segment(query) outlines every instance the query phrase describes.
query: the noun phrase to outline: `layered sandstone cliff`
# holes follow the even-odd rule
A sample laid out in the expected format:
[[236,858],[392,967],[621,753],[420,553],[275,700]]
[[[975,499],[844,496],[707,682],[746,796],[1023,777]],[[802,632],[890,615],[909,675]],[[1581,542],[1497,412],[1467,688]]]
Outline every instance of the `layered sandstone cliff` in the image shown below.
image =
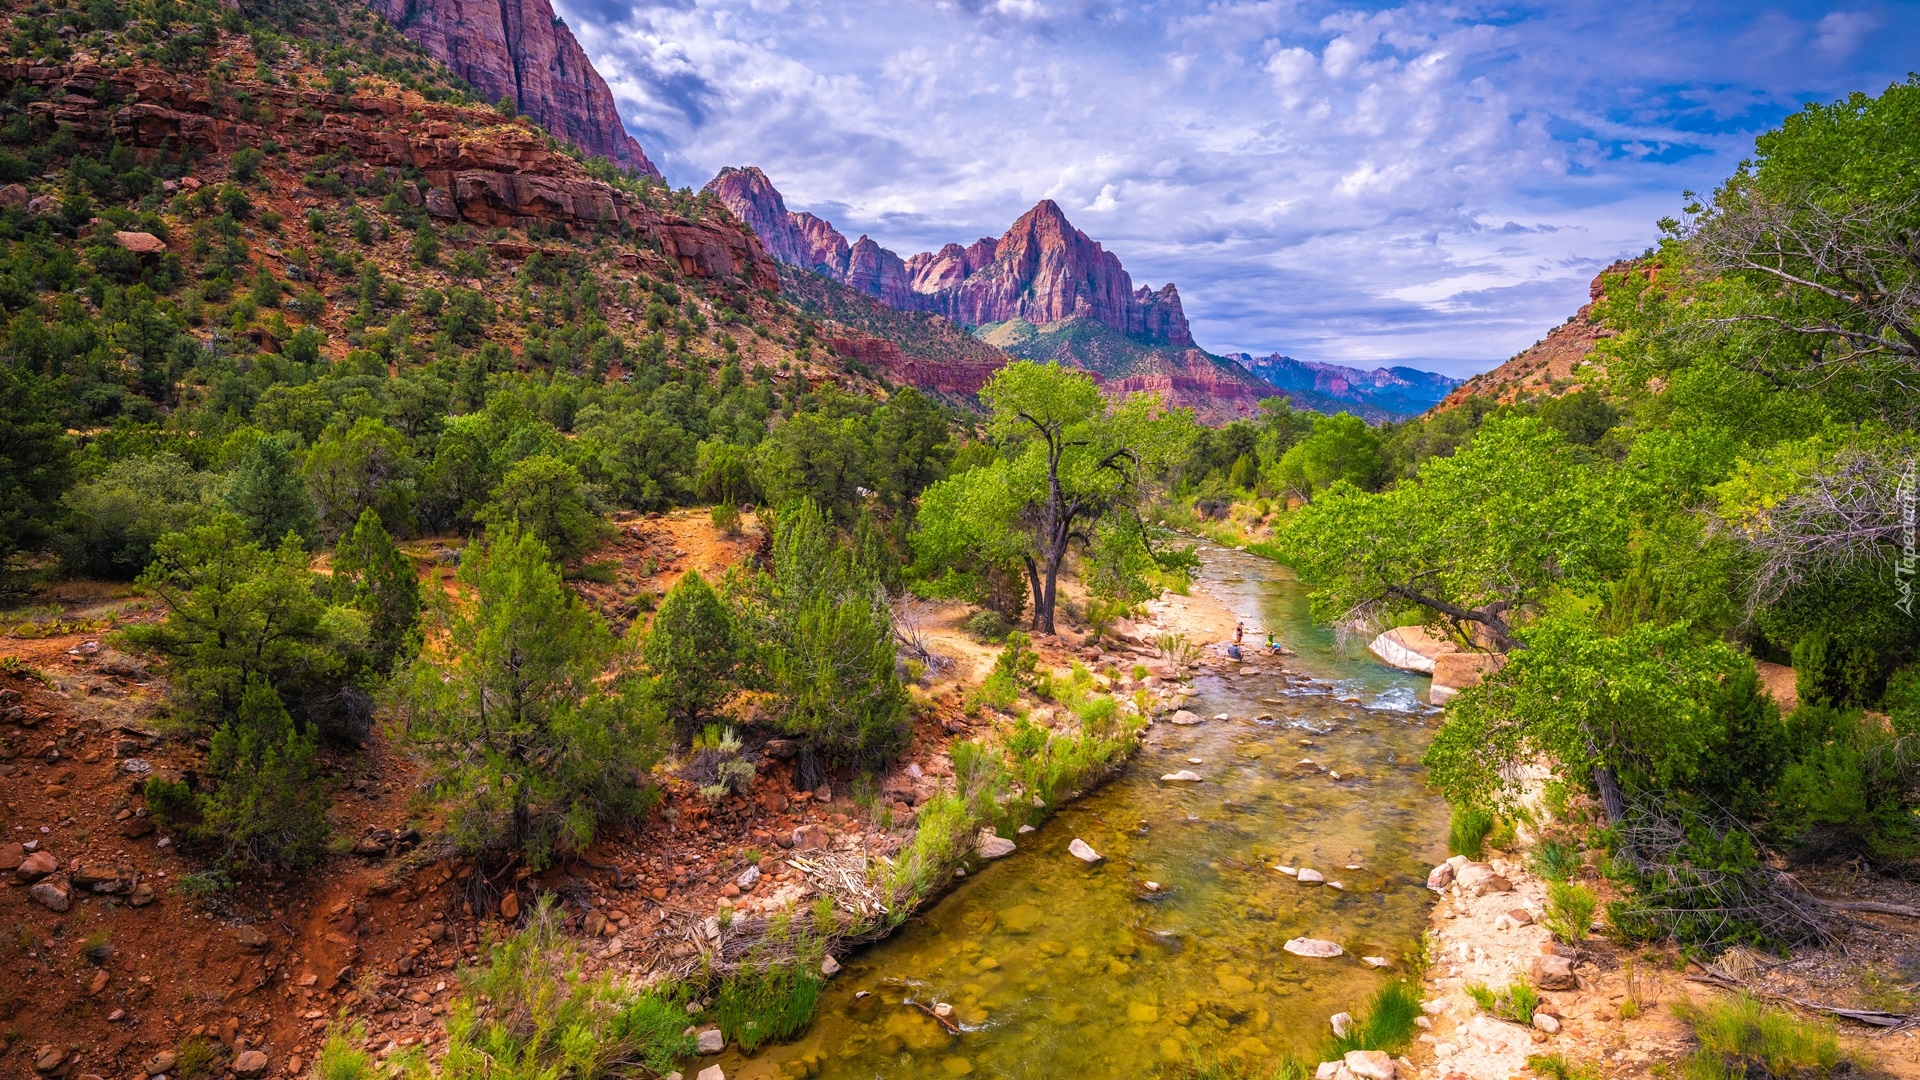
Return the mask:
[[547,0],[366,0],[375,11],[470,84],[489,102],[510,97],[520,112],[590,154],[604,157],[655,179],[662,179],[658,170],[623,126],[608,86]]

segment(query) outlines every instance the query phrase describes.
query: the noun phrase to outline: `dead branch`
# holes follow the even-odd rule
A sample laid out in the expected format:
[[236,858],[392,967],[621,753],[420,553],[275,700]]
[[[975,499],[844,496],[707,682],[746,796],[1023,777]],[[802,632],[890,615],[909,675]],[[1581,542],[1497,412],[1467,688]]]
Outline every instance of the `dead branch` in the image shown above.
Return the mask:
[[1712,967],[1703,967],[1701,973],[1687,975],[1688,980],[1789,1003],[1797,1007],[1838,1017],[1877,1027],[1893,1028],[1920,1022],[1920,1015],[1897,1014],[1874,1010],[1849,1009],[1817,1003],[1767,989],[1727,975]]
[[959,1026],[946,1017],[942,1017],[931,1008],[920,1002],[909,999],[903,1002],[904,1005],[916,1008],[935,1020],[952,1035],[958,1035],[962,1032]]
[[1721,518],[1717,527],[1743,544],[1758,559],[1749,594],[1750,610],[1778,599],[1786,591],[1826,575],[1865,564],[1886,564],[1899,553],[1914,526],[1903,518],[1901,501],[1914,498],[1914,479],[1909,469],[1861,448],[1839,454],[1830,466],[1809,476],[1801,488],[1771,505],[1738,519]]

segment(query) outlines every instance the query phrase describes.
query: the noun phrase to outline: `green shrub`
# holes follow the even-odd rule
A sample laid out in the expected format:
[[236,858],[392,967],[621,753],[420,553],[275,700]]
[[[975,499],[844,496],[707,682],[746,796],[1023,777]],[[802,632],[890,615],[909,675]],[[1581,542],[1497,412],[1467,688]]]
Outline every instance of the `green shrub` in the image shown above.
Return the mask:
[[1528,1058],[1527,1065],[1536,1075],[1544,1080],[1601,1080],[1601,1074],[1595,1066],[1572,1062],[1564,1053],[1557,1052],[1552,1054],[1533,1055]]
[[703,716],[709,716],[735,689],[741,651],[738,628],[732,612],[697,570],[689,570],[666,592],[645,639],[643,655],[653,678],[653,693],[680,731],[689,735]]
[[1768,1006],[1747,994],[1741,993],[1699,1007],[1683,1001],[1675,1006],[1676,1013],[1691,1026],[1700,1045],[1680,1066],[1685,1080],[1735,1080],[1747,1077],[1827,1077],[1842,1074],[1847,1064],[1831,1025],[1804,1021],[1783,1010]]
[[373,1080],[375,1073],[375,1063],[371,1054],[362,1048],[366,1039],[366,1028],[364,1022],[357,1022],[349,1028],[343,1023],[333,1025],[315,1060],[312,1080]]
[[274,864],[296,868],[311,865],[321,857],[329,831],[326,820],[326,786],[314,758],[317,745],[312,734],[297,731],[277,692],[258,678],[248,688],[236,717],[214,733],[207,760],[212,789],[200,799],[200,822],[190,834],[197,843],[223,846],[225,858],[237,864]]
[[1542,924],[1558,939],[1567,945],[1577,944],[1587,937],[1598,899],[1593,890],[1581,885],[1565,881],[1549,881]]
[[985,608],[967,617],[960,625],[961,629],[973,638],[984,643],[1002,643],[1012,629],[1012,625],[1004,614],[991,608]]
[[738,507],[730,503],[723,502],[713,505],[710,516],[712,526],[728,537],[737,536],[741,533],[742,516]]
[[150,457],[125,459],[110,466],[99,476],[70,490],[65,499],[70,516],[55,540],[65,570],[73,575],[116,580],[132,580],[146,567],[161,536],[202,523],[215,509],[215,480],[208,474],[196,471],[175,453],[163,452]]
[[1549,839],[1541,841],[1535,848],[1531,862],[1534,870],[1543,878],[1551,882],[1564,882],[1571,878],[1581,867],[1581,853],[1574,844]]

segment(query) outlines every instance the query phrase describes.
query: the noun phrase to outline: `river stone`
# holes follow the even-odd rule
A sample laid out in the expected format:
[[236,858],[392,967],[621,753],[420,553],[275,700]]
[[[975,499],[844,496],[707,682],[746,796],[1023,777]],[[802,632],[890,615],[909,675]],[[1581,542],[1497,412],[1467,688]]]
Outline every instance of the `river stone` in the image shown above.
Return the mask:
[[716,1064],[708,1067],[704,1069],[696,1075],[696,1080],[727,1080],[722,1067]]
[[1470,862],[1458,868],[1455,873],[1455,882],[1463,893],[1471,897],[1478,897],[1490,892],[1511,892],[1511,883],[1504,877],[1498,874],[1487,864]]
[[1361,958],[1363,964],[1369,967],[1379,969],[1389,967],[1390,963],[1386,958],[1378,956],[1365,956]]
[[1006,856],[1016,850],[1016,844],[1012,840],[1000,837],[990,830],[982,830],[977,839],[976,849],[983,858],[994,859]]
[[1294,955],[1311,958],[1331,958],[1343,955],[1344,949],[1336,943],[1317,939],[1298,937],[1287,941],[1283,946],[1284,951]]
[[1559,1032],[1561,1024],[1558,1018],[1543,1012],[1536,1012],[1531,1020],[1534,1027],[1548,1034],[1555,1034]]
[[1203,777],[1191,770],[1180,770],[1174,773],[1164,774],[1159,778],[1164,782],[1200,782]]
[[725,1049],[726,1042],[723,1032],[718,1028],[707,1028],[696,1033],[697,1053],[704,1055],[718,1054]]
[[1321,872],[1311,868],[1302,867],[1297,870],[1296,877],[1299,883],[1304,884],[1324,883],[1327,879]]
[[1330,1021],[1331,1028],[1336,1038],[1344,1039],[1353,1029],[1353,1019],[1350,1013],[1340,1012],[1331,1016]]
[[1299,868],[1288,866],[1277,865],[1272,868],[1283,874],[1290,876],[1297,876],[1299,872]]
[[1396,1065],[1390,1056],[1384,1052],[1376,1050],[1359,1050],[1348,1052],[1344,1057],[1343,1061],[1348,1071],[1361,1080],[1394,1080],[1396,1073]]
[[1199,724],[1204,722],[1198,715],[1188,710],[1181,709],[1171,714],[1170,722],[1179,726],[1190,726]]
[[1083,840],[1076,837],[1070,843],[1068,850],[1073,857],[1090,864],[1102,861],[1102,856]]
[[1231,714],[1224,712],[1214,715],[1213,719],[1217,721],[1229,721],[1232,719]]
[[1441,863],[1432,869],[1427,878],[1427,886],[1431,891],[1442,892],[1453,882],[1455,875],[1455,867],[1450,863]]
[[831,978],[841,970],[841,965],[833,956],[828,955],[823,958],[820,967],[821,973],[824,977]]

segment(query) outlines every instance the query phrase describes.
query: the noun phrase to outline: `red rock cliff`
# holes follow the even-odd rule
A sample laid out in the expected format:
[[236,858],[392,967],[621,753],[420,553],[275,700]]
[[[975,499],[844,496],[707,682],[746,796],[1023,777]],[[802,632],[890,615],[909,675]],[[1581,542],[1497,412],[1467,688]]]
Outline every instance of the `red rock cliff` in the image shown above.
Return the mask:
[[950,244],[905,260],[864,236],[851,245],[829,223],[810,214],[793,213],[762,171],[752,167],[725,169],[705,188],[757,231],[772,256],[835,279],[899,309],[936,312],[969,327],[1018,319],[1040,325],[1085,316],[1126,335],[1183,349],[1194,344],[1175,286],[1136,288],[1117,257],[1071,224],[1057,203],[1046,199],[1025,214],[999,239],[981,238],[969,246]]
[[489,103],[509,96],[522,113],[591,154],[604,157],[659,180],[661,175],[637,142],[626,132],[606,83],[547,0],[368,0],[369,6],[473,86]]

